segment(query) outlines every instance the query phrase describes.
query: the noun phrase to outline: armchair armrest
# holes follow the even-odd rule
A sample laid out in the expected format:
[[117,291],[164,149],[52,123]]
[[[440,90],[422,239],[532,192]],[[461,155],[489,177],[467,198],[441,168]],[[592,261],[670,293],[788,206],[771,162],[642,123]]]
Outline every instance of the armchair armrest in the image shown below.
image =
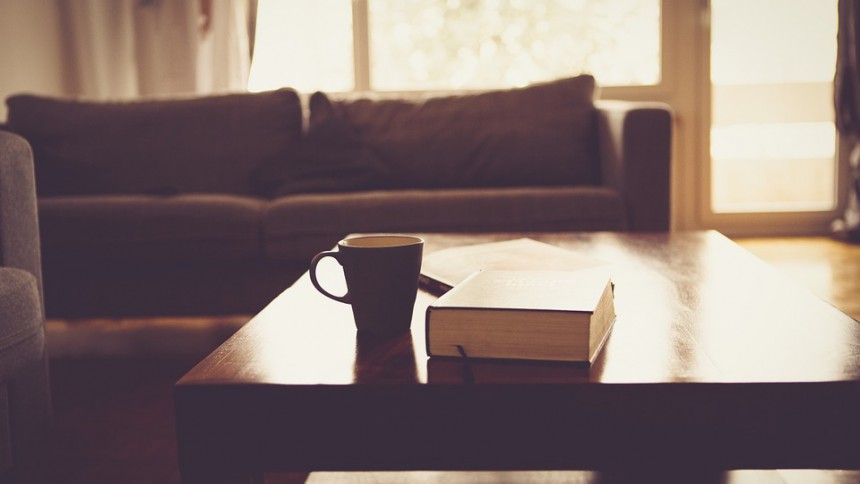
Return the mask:
[[652,102],[615,101],[601,100],[596,102],[598,147],[601,163],[601,172],[604,185],[617,189],[624,197],[628,222],[627,231],[665,231],[670,229],[670,211],[671,187],[670,180],[671,158],[672,116],[671,108],[665,104]]
[[0,266],[12,267],[28,271],[36,278],[41,296],[42,292],[40,243],[33,159],[31,147],[23,138],[15,134],[0,130]]

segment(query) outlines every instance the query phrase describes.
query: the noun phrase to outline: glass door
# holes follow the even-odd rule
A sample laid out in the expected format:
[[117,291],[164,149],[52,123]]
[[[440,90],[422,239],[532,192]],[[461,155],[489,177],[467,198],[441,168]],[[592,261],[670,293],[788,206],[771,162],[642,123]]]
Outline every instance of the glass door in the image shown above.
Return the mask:
[[711,53],[710,206],[713,214],[760,214],[759,223],[767,224],[769,214],[793,212],[820,213],[829,218],[837,204],[836,134],[834,126],[833,87],[836,54],[837,0],[711,0]]

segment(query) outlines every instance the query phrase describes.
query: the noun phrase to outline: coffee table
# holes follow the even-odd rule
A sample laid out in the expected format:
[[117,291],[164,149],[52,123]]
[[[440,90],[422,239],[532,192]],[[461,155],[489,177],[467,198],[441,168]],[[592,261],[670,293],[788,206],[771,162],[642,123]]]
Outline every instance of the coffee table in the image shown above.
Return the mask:
[[708,472],[723,469],[860,469],[860,323],[778,275],[773,269],[715,231],[651,234],[609,233],[425,234],[425,254],[446,247],[528,236],[612,263],[618,319],[600,356],[593,365],[428,359],[425,352],[424,309],[436,296],[420,291],[410,333],[391,338],[357,336],[349,307],[318,294],[305,275],[175,384],[176,424],[183,483],[254,482],[266,471],[359,470],[437,470],[598,469],[610,472]]

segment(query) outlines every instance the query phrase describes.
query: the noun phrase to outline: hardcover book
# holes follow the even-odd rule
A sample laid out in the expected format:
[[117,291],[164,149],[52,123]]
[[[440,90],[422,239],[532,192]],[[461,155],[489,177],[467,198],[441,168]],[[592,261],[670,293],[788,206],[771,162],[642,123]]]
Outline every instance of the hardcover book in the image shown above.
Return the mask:
[[431,356],[593,362],[602,347],[615,321],[614,290],[609,273],[604,267],[574,271],[483,271],[475,273],[449,291],[428,307],[425,318],[427,353]]

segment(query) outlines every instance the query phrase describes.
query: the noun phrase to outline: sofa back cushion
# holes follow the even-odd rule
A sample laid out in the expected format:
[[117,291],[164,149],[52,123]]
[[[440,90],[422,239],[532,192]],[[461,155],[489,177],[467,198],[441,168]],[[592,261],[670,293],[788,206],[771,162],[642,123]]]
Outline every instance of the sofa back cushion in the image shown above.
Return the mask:
[[295,91],[287,89],[260,93],[241,93],[192,98],[157,99],[123,102],[102,102],[58,99],[29,95],[19,95],[8,98],[8,128],[19,133],[29,140],[34,149],[39,196],[95,194],[165,194],[198,192],[240,194],[253,194],[250,173],[273,159],[285,159],[302,135],[301,103]]
[[314,124],[289,158],[274,160],[257,171],[252,178],[258,194],[269,199],[297,193],[355,192],[386,188],[393,186],[391,175],[387,167],[379,158],[361,139],[347,121],[333,114],[331,103],[324,94],[316,92],[307,100],[311,110],[315,111]]
[[311,104],[310,129],[312,133],[321,117],[330,117],[330,111],[350,124],[359,137],[386,165],[396,188],[415,188],[597,184],[599,180],[593,104],[595,85],[593,76],[580,76],[537,84],[522,88],[452,95],[406,98],[366,98],[353,99],[331,96],[331,108],[321,102]]

